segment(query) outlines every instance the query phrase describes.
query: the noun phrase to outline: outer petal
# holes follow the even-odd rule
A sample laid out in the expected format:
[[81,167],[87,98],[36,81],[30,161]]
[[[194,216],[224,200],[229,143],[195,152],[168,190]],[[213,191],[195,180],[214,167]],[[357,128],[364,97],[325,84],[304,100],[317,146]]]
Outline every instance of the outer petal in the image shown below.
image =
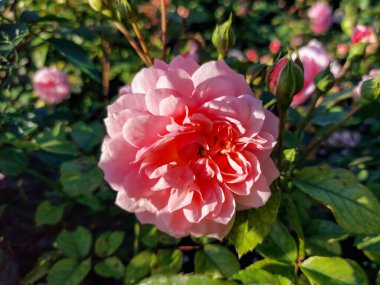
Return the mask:
[[153,89],[156,88],[157,83],[160,77],[166,74],[164,70],[157,68],[153,66],[153,67],[148,68],[144,68],[139,72],[136,75],[133,80],[131,84],[131,86],[133,93],[141,93],[146,94],[146,93],[149,89]]
[[194,84],[195,88],[205,81],[212,78],[219,77],[224,80],[233,84],[235,91],[235,96],[238,96],[242,94],[253,94],[249,86],[246,82],[244,76],[238,74],[234,71],[223,61],[212,61],[202,65],[199,69],[196,70],[192,77]]
[[191,76],[192,76],[195,71],[199,68],[199,64],[190,57],[183,57],[182,55],[178,55],[180,56],[177,56],[170,62],[169,67],[173,69],[181,69],[185,71]]

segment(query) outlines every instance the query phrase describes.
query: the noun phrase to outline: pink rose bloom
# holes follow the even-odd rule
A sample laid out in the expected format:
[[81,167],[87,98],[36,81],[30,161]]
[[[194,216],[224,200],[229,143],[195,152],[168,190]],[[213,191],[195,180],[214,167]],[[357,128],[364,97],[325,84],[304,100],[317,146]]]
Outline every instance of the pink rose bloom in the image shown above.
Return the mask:
[[120,97],[108,107],[108,117],[104,120],[108,134],[104,140],[99,165],[105,174],[105,179],[117,193],[116,204],[127,211],[135,213],[140,222],[154,224],[162,231],[176,237],[183,237],[188,235],[213,237],[221,239],[229,232],[233,224],[236,210],[246,209],[259,207],[266,203],[271,194],[269,185],[280,175],[270,157],[278,134],[278,118],[263,108],[261,101],[255,98],[244,77],[236,73],[226,65],[225,61],[211,61],[200,66],[190,58],[178,56],[168,64],[156,59],[153,66],[141,70],[134,78],[131,84],[131,93]]
[[46,67],[39,70],[34,74],[33,81],[33,86],[35,91],[40,98],[44,101],[51,104],[58,104],[62,102],[70,93],[70,84],[68,79],[67,74],[53,67],[50,68]]
[[271,53],[275,54],[279,52],[281,48],[281,41],[278,39],[273,39],[270,43],[269,48],[271,52]]
[[119,89],[118,94],[119,97],[124,95],[132,93],[132,90],[130,85],[126,85],[124,86],[123,86]]
[[184,19],[188,18],[190,14],[190,10],[187,8],[183,6],[179,6],[177,9],[177,12],[180,17]]
[[346,55],[349,51],[349,45],[345,43],[339,43],[337,46],[337,51],[336,51],[338,56],[342,56],[342,57]]
[[362,79],[358,84],[353,90],[353,100],[356,102],[360,100],[361,94],[361,87],[364,81],[380,76],[380,69],[372,69],[367,75],[363,75],[362,78]]
[[351,42],[352,44],[363,43],[372,44],[376,44],[377,40],[376,41],[376,36],[374,30],[370,27],[369,27],[362,25],[357,25],[354,29],[351,38]]
[[324,2],[317,2],[319,3],[314,3],[309,10],[307,14],[311,21],[311,25],[312,31],[316,34],[322,34],[328,30],[331,26],[333,22],[333,12],[332,8],[326,3]]
[[[293,97],[292,106],[298,106],[304,102],[314,93],[315,89],[314,79],[317,74],[321,71],[327,68],[332,60],[325,49],[321,43],[315,40],[311,40],[307,45],[299,49],[300,58],[304,68],[304,86],[302,90],[297,94]],[[336,76],[340,70],[340,66],[334,61],[332,64],[331,72]]]

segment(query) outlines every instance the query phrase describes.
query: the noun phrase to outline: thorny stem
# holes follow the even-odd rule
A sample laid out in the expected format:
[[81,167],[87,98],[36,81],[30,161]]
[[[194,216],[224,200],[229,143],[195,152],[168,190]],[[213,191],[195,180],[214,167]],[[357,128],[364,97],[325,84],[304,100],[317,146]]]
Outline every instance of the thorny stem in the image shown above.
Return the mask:
[[138,26],[135,22],[132,22],[132,26],[136,34],[136,35],[140,42],[142,49],[149,64],[150,65],[152,65],[152,60],[150,56],[149,50],[144,39]]
[[[335,125],[330,128],[323,136],[317,139],[313,142],[310,145],[305,151],[303,157],[304,160],[315,148],[316,148],[327,138],[334,132],[338,129],[349,119],[353,116],[359,111],[361,107],[360,105],[356,105],[342,120]],[[300,160],[297,164],[297,166],[301,163],[302,163],[303,160]]]
[[167,26],[167,22],[166,9],[165,0],[161,0],[161,21],[162,39],[162,60],[164,60],[165,62],[166,56],[166,42]]
[[102,45],[103,55],[101,59],[102,71],[102,88],[103,86],[102,92],[104,97],[107,98],[109,93],[110,69],[109,55],[111,52],[111,48],[110,44],[106,41],[102,39]]
[[303,131],[306,127],[307,124],[310,120],[316,109],[316,105],[319,99],[323,93],[319,92],[317,92],[316,96],[315,96],[309,111],[307,115],[304,119],[298,131],[297,132],[297,137],[300,137]]
[[284,142],[285,128],[287,113],[287,108],[278,107],[279,113],[279,133],[277,149],[277,166],[281,171],[282,167],[282,153]]
[[348,60],[347,59],[345,63],[339,72],[336,78],[336,79],[340,79],[350,67],[351,66],[351,62]]
[[115,21],[113,22],[115,26],[124,36],[128,41],[145,64],[145,65],[149,66],[149,63],[141,49],[135,40],[126,28],[122,23]]

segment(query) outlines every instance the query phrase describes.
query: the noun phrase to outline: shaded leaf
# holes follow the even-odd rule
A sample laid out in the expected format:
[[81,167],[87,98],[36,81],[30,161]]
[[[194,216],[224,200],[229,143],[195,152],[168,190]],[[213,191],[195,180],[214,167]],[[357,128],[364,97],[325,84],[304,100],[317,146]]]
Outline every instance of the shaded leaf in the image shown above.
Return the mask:
[[229,281],[216,280],[206,276],[194,275],[182,275],[162,276],[158,275],[145,279],[137,284],[140,285],[195,285],[237,285],[235,282]]
[[38,207],[35,216],[35,222],[37,226],[46,225],[54,225],[60,222],[62,218],[64,213],[65,205],[53,205],[48,201],[43,201]]
[[334,169],[314,167],[309,167],[301,170],[296,176],[294,181],[297,187],[315,199],[321,202],[331,209],[338,223],[348,232],[354,234],[375,234],[380,232],[380,217],[378,214],[380,211],[380,205],[373,193],[357,181],[354,175],[349,171],[341,169]]
[[116,257],[109,257],[95,265],[94,269],[97,274],[104,277],[114,278],[119,279],[123,277],[125,272],[125,267],[120,259]]
[[155,260],[155,255],[151,252],[146,250],[140,253],[132,258],[127,266],[126,271],[126,273],[124,281],[125,284],[135,284],[149,274],[152,266]]
[[100,257],[104,257],[112,255],[120,246],[122,243],[124,239],[125,233],[121,231],[111,231],[113,232],[108,232],[102,233],[96,241],[95,244],[95,253]]
[[49,273],[47,279],[47,285],[77,285],[81,283],[90,271],[91,267],[91,259],[87,259],[81,262],[75,259],[70,258],[66,258],[57,262],[53,267]]
[[181,250],[162,250],[156,254],[156,259],[154,267],[152,269],[152,274],[174,274],[180,272],[182,268],[183,260],[183,255]]
[[86,228],[82,227],[78,227],[75,231],[71,231],[63,230],[57,238],[57,248],[62,250],[67,257],[78,258],[83,258],[87,256],[90,250],[92,243],[92,237],[90,232]]

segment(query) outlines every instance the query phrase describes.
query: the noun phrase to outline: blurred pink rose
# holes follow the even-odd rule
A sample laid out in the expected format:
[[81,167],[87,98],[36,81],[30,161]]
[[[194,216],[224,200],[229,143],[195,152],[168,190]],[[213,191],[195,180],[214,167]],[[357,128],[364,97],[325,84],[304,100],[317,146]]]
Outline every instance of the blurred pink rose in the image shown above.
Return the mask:
[[116,204],[127,211],[134,212],[141,223],[155,224],[159,229],[175,237],[194,236],[207,236],[222,239],[232,227],[236,210],[259,207],[266,203],[271,194],[269,185],[280,175],[270,157],[278,134],[278,118],[262,107],[262,102],[255,98],[244,77],[238,74],[228,67],[224,61],[211,61],[200,66],[190,58],[178,56],[168,64],[156,59],[153,66],[141,70],[134,78],[131,85],[132,93],[120,97],[108,107],[108,116],[105,120],[108,135],[104,140],[99,165],[105,173],[105,178],[114,190],[118,191]]
[[184,19],[188,18],[190,14],[190,10],[187,8],[183,6],[179,6],[177,9],[177,12],[180,17]]
[[189,57],[193,59],[194,61],[199,62],[199,48],[198,43],[194,40],[189,40],[188,44],[189,48],[188,52],[187,52],[181,55],[184,57]]
[[66,73],[59,70],[53,67],[46,67],[39,70],[34,74],[33,81],[33,86],[35,91],[40,98],[44,101],[51,104],[58,104],[62,102],[70,93],[70,84]]
[[228,53],[228,57],[234,58],[240,60],[240,61],[244,61],[245,59],[244,53],[241,50],[237,49],[230,49]]
[[372,44],[376,44],[377,40],[376,39],[376,35],[374,31],[371,27],[369,27],[362,25],[357,25],[354,29],[351,38],[351,42],[352,44],[363,43]]
[[293,37],[291,40],[291,45],[294,46],[299,46],[303,44],[303,36],[301,35],[300,35]]
[[362,79],[354,89],[352,94],[353,96],[353,100],[356,102],[360,100],[361,94],[361,87],[364,81],[380,76],[380,69],[373,69],[367,74],[362,76]]
[[342,57],[346,55],[349,51],[349,45],[345,43],[339,43],[337,46],[337,55]]
[[279,52],[281,48],[281,41],[278,39],[273,39],[270,43],[269,48],[271,52],[271,53],[275,54]]
[[252,48],[251,48],[249,49],[248,49],[245,53],[248,60],[248,61],[252,62],[256,62],[258,60],[259,56],[256,50]]
[[[300,58],[303,64],[304,72],[304,86],[302,90],[297,94],[293,97],[292,106],[297,106],[301,104],[307,100],[311,96],[315,90],[314,77],[321,71],[327,68],[332,60],[332,58],[330,57],[322,44],[316,40],[311,40],[307,45],[299,49]],[[332,62],[331,72],[336,76],[340,70],[340,66],[336,62]]]
[[317,2],[319,3],[314,3],[308,11],[308,17],[310,18],[312,31],[316,34],[322,34],[328,30],[331,26],[333,23],[333,11],[332,9],[327,3],[323,2]]

